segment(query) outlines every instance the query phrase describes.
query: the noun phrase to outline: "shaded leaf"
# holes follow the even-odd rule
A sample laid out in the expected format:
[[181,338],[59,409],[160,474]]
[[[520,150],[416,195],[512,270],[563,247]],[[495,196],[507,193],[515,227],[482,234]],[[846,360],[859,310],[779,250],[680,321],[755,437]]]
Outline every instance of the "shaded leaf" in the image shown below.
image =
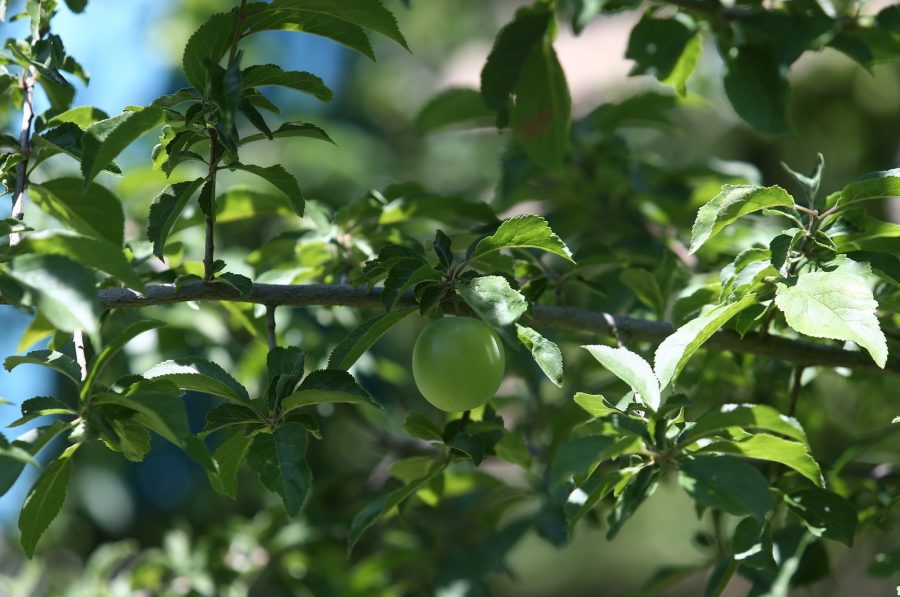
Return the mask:
[[30,186],[31,195],[40,208],[76,231],[90,237],[107,240],[119,248],[123,245],[124,233],[124,213],[119,199],[107,189],[99,184],[91,183],[83,190],[83,180],[76,178],[60,178],[36,184]]
[[20,542],[25,554],[30,558],[34,555],[34,551],[39,540],[60,511],[65,500],[72,467],[71,456],[77,443],[49,465],[40,475],[30,490],[26,498],[19,516],[18,527],[21,533]]
[[164,112],[162,108],[151,106],[126,112],[108,119],[93,123],[85,131],[82,140],[83,151],[81,169],[84,179],[84,187],[88,188],[89,183],[129,145],[146,132],[164,123]]
[[[312,483],[312,472],[306,461],[306,454],[310,435],[305,427],[298,423],[287,423],[277,429],[271,434],[259,434],[254,437],[246,453],[246,459],[250,468],[254,470],[265,487],[280,496],[290,517],[296,516],[302,509],[309,497]],[[238,446],[232,446],[237,453]]]
[[334,369],[325,369],[310,373],[301,383],[295,392],[284,399],[281,406],[285,412],[308,405],[323,403],[341,403],[366,404],[381,407],[368,392],[358,385],[354,378],[345,371]]
[[151,380],[167,380],[173,382],[181,389],[202,392],[222,397],[241,404],[250,404],[250,398],[246,389],[217,364],[206,360],[194,357],[183,357],[163,362],[153,367],[144,373],[143,378]]
[[774,501],[769,491],[768,481],[756,468],[738,459],[728,456],[698,456],[680,465],[679,480],[680,484],[691,497],[700,504],[735,515],[751,515],[760,521],[764,520],[767,513],[774,505]]
[[347,370],[384,334],[407,316],[416,310],[414,306],[377,316],[364,322],[352,330],[332,351],[328,360],[328,369],[334,369]]

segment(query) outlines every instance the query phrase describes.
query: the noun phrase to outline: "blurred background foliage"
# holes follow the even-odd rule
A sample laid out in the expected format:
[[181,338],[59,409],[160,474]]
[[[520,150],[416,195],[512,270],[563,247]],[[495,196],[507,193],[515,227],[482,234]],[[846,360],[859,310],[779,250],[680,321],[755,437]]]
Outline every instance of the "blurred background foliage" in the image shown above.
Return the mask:
[[[566,272],[565,297],[569,304],[649,317],[688,317],[664,305],[662,314],[641,302],[619,276],[628,268],[655,270],[675,297],[714,279],[738,249],[771,232],[748,224],[730,229],[702,251],[699,263],[682,253],[696,210],[726,182],[751,180],[798,191],[779,163],[809,172],[819,151],[827,158],[822,186],[827,194],[861,174],[900,165],[900,65],[882,63],[868,72],[833,49],[806,56],[791,70],[793,134],[772,138],[754,132],[734,115],[722,92],[720,59],[708,50],[682,99],[648,76],[626,78],[625,41],[637,13],[603,17],[577,38],[564,26],[557,44],[574,100],[573,152],[563,171],[551,175],[532,172],[495,128],[417,132],[417,113],[436,93],[453,86],[474,86],[493,37],[521,3],[503,0],[389,1],[413,52],[376,39],[374,64],[326,40],[278,32],[257,36],[247,42],[248,62],[276,58],[285,67],[318,73],[336,92],[327,106],[278,90],[283,120],[316,121],[334,137],[335,147],[299,139],[247,147],[246,163],[281,163],[300,180],[308,199],[307,216],[296,226],[277,216],[243,218],[237,191],[233,218],[220,218],[221,253],[233,271],[250,274],[283,246],[296,253],[293,280],[341,281],[341,271],[327,271],[325,264],[341,256],[342,245],[305,232],[322,226],[315,213],[335,213],[349,235],[356,224],[371,232],[376,223],[364,218],[367,193],[408,181],[423,181],[429,192],[487,202],[503,215],[540,212],[575,251],[580,266]],[[34,561],[26,562],[16,550],[11,516],[4,520],[6,539],[0,539],[0,595],[127,595],[134,584],[149,594],[252,595],[416,595],[422,586],[440,586],[439,596],[478,594],[478,584],[455,580],[454,567],[476,569],[497,595],[626,595],[638,589],[659,566],[689,566],[705,559],[713,526],[708,516],[697,519],[691,502],[673,482],[666,482],[612,543],[605,541],[598,516],[584,522],[568,546],[510,527],[484,545],[481,528],[539,509],[541,503],[516,496],[507,487],[528,482],[521,470],[488,462],[479,469],[461,466],[447,474],[442,504],[404,512],[404,523],[378,526],[346,559],[346,524],[364,504],[391,485],[389,465],[410,448],[397,438],[409,410],[440,417],[416,392],[409,366],[411,347],[422,322],[413,317],[394,328],[353,370],[358,379],[385,404],[385,411],[326,405],[319,409],[322,437],[309,450],[317,481],[311,503],[300,519],[288,521],[280,504],[247,473],[233,502],[211,490],[202,470],[173,446],[157,439],[143,463],[131,463],[97,445],[85,447],[64,509]],[[184,85],[177,68],[186,38],[212,13],[231,7],[221,0],[174,0],[164,3],[92,0],[85,15],[66,19],[61,35],[125,56],[153,56],[127,66],[155,81],[126,101],[143,103]],[[118,374],[141,371],[173,354],[205,352],[252,390],[258,387],[265,370],[266,336],[250,305],[207,303],[161,307],[172,324],[131,344],[115,364]],[[886,414],[897,415],[900,380],[892,376],[810,371],[797,408],[818,459],[833,463],[842,447],[883,425]],[[567,371],[564,389],[549,384],[526,355],[515,354],[496,403],[508,421],[525,421],[529,433],[551,447],[582,414],[570,400],[574,391],[605,391],[621,384],[560,335]],[[682,379],[702,407],[744,401],[784,405],[791,368],[774,360],[709,352],[693,360]],[[878,553],[897,548],[896,516],[881,530],[863,536],[853,550],[831,544],[831,571],[812,585],[813,595],[890,594],[894,583],[864,574]],[[284,342],[307,349],[307,367],[322,363],[345,332],[371,314],[343,308],[281,309],[277,313]],[[150,167],[151,134],[124,158],[124,178],[102,177],[116,189],[133,221],[142,221],[165,176]],[[859,459],[888,466],[881,478],[852,479],[889,501],[896,492],[899,441],[874,443]],[[116,114],[123,105],[101,105],[105,94],[117,97],[117,72],[79,55],[73,43],[71,50],[97,76],[79,98]],[[201,227],[184,225],[167,251],[171,263],[201,259]],[[431,225],[401,217],[383,226],[384,236],[408,234],[428,238]],[[106,48],[102,42],[105,23],[132,23],[126,45]],[[697,595],[704,575],[691,574],[664,595]],[[36,372],[18,370],[1,393],[27,392]],[[193,394],[187,398],[197,430],[212,400]],[[48,178],[76,168],[73,162],[57,157],[44,167]],[[21,325],[2,312],[3,333],[16,343]],[[898,205],[872,204],[872,213],[897,222]],[[104,324],[122,328],[133,315],[117,314]],[[3,112],[4,128],[16,128],[18,114]],[[742,595],[747,589],[737,580],[725,594]],[[354,246],[356,260],[371,256],[371,248]],[[186,180],[196,174],[184,167],[175,176]],[[39,223],[41,213],[33,208],[26,219]],[[22,491],[2,498],[21,501]]]

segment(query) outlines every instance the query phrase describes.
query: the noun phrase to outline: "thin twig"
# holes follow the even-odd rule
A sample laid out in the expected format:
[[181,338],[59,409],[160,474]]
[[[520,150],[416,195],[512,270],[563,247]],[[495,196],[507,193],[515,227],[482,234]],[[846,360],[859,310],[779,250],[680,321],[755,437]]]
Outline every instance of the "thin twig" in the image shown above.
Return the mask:
[[797,402],[802,385],[802,377],[805,367],[801,366],[797,366],[794,368],[789,395],[789,403],[787,413],[788,416],[793,417],[796,411]]
[[[22,120],[19,139],[21,156],[21,160],[17,165],[16,187],[12,199],[12,217],[20,221],[24,220],[24,207],[27,196],[28,167],[31,150],[31,129],[34,118],[33,102],[36,73],[34,67],[28,67],[23,74],[22,85],[24,93]],[[19,233],[14,232],[9,235],[10,247],[18,244],[21,238]]]
[[273,350],[277,347],[275,314],[276,308],[274,305],[266,305],[267,334],[267,338],[269,349]]
[[234,60],[237,53],[237,49],[241,34],[241,27],[244,21],[247,2],[247,0],[241,0],[241,1],[236,18],[231,45],[229,55],[229,64],[233,63]]

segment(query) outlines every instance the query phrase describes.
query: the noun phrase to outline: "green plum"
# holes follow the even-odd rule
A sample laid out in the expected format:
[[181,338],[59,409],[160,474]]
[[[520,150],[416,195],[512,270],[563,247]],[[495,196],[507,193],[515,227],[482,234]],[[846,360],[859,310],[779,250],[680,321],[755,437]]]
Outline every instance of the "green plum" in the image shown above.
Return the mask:
[[465,317],[444,317],[428,324],[418,336],[413,352],[413,373],[416,384],[423,396],[435,407],[448,412],[466,411],[482,405],[493,397],[503,378],[505,369],[505,356],[502,344],[496,333],[484,321]]

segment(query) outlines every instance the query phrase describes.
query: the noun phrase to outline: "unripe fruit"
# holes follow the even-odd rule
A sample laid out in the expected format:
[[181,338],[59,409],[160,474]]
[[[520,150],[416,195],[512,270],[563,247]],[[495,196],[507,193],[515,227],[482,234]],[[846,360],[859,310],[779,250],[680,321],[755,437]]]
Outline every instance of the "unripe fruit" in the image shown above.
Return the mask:
[[482,405],[493,397],[503,378],[505,367],[505,355],[501,341],[494,331],[481,320],[464,317],[444,317],[428,324],[422,331],[416,341],[413,352],[413,373],[416,384],[423,396],[435,407],[448,412],[466,411]]

